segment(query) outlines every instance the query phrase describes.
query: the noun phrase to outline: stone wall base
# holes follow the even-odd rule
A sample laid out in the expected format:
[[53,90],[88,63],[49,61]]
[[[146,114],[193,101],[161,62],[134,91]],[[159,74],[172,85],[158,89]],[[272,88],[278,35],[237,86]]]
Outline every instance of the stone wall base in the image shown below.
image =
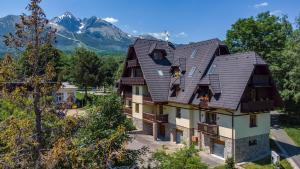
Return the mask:
[[[254,136],[238,139],[235,140],[235,161],[237,162],[241,162],[252,161],[253,159],[257,159],[257,157],[261,157],[265,155],[270,153],[269,134],[265,134],[261,135]],[[253,144],[254,145],[249,145],[250,140]],[[256,140],[256,144],[254,144],[255,141],[253,140]]]

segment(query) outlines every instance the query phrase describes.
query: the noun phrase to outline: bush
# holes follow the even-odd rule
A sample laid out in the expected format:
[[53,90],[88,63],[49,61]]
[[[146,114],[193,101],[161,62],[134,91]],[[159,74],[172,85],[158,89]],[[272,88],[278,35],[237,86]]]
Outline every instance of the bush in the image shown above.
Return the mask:
[[227,158],[225,162],[226,163],[225,168],[226,169],[235,169],[235,163],[233,158],[231,157],[229,158]]
[[191,146],[186,146],[173,153],[169,154],[164,150],[159,150],[153,154],[153,158],[154,164],[157,165],[153,168],[162,169],[206,169],[209,167],[204,163],[202,163],[198,153],[198,150],[193,145]]

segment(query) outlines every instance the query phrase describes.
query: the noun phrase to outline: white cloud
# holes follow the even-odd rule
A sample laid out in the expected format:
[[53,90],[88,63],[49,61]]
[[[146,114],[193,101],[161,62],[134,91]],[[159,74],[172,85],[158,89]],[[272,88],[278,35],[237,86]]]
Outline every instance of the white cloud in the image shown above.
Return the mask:
[[272,15],[279,16],[283,14],[284,13],[280,10],[273,10],[275,11],[271,11],[270,14]]
[[136,30],[131,31],[135,34],[137,34],[139,32]]
[[147,33],[147,34],[152,36],[158,39],[165,40],[170,34],[167,32],[156,32],[152,33]]
[[102,19],[113,24],[118,22],[119,20],[115,18],[111,17],[107,17]]
[[188,36],[189,35],[184,32],[181,32],[175,35],[177,36],[175,37],[179,38],[183,38]]
[[259,8],[268,6],[269,5],[268,2],[261,2],[263,3],[255,4],[254,6],[255,8]]

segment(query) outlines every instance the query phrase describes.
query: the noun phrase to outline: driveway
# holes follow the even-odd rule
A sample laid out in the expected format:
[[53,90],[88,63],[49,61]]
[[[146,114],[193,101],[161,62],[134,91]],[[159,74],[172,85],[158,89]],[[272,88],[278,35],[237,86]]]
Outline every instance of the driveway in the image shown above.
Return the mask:
[[[145,155],[145,157],[143,157],[144,163],[139,165],[147,167],[148,163],[148,160],[151,156],[154,151],[164,148],[166,151],[171,153],[176,151],[176,150],[181,148],[185,145],[180,144],[176,144],[168,141],[163,141],[157,140],[159,141],[154,141],[152,136],[144,134],[143,132],[139,131],[135,131],[130,134],[133,138],[132,142],[128,144],[127,148],[132,149],[139,149],[143,147],[148,147],[150,152]],[[224,164],[224,160],[222,160],[216,157],[214,157],[206,153],[201,151],[202,152],[199,152],[201,159],[204,163],[208,164],[210,168],[213,168],[220,165]]]
[[273,137],[280,149],[286,157],[287,159],[293,167],[293,168],[298,169],[300,168],[300,147],[298,147],[282,128],[278,127],[279,128],[275,128],[271,129],[271,136]]

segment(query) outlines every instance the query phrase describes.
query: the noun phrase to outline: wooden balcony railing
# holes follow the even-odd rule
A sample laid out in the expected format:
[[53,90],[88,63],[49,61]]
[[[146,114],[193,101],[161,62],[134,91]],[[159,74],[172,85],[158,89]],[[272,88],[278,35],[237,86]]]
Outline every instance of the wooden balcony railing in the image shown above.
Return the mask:
[[126,92],[124,94],[125,99],[126,98],[132,98],[132,93]]
[[266,100],[264,101],[248,102],[241,103],[241,111],[244,112],[256,112],[265,111],[269,111],[274,109],[274,101],[270,100]]
[[124,114],[131,116],[132,116],[132,108],[126,107],[128,108],[124,108],[123,110]]
[[252,85],[257,86],[270,86],[270,80],[269,75],[253,75],[252,80]]
[[128,68],[135,67],[139,66],[138,61],[137,59],[131,59],[133,60],[128,60],[127,62],[127,66]]
[[212,124],[203,123],[199,122],[198,125],[198,131],[203,132],[205,134],[210,135],[215,137],[219,135],[219,130],[218,125]]
[[155,114],[146,112],[144,112],[143,115],[143,119],[153,122],[157,121],[156,120],[156,118]]
[[168,114],[161,114],[163,115],[158,115],[157,118],[157,122],[162,123],[168,123]]
[[145,85],[145,79],[142,77],[122,77],[121,79],[121,83],[127,85]]
[[143,95],[143,101],[150,102],[152,102],[152,100],[151,96],[147,95]]

